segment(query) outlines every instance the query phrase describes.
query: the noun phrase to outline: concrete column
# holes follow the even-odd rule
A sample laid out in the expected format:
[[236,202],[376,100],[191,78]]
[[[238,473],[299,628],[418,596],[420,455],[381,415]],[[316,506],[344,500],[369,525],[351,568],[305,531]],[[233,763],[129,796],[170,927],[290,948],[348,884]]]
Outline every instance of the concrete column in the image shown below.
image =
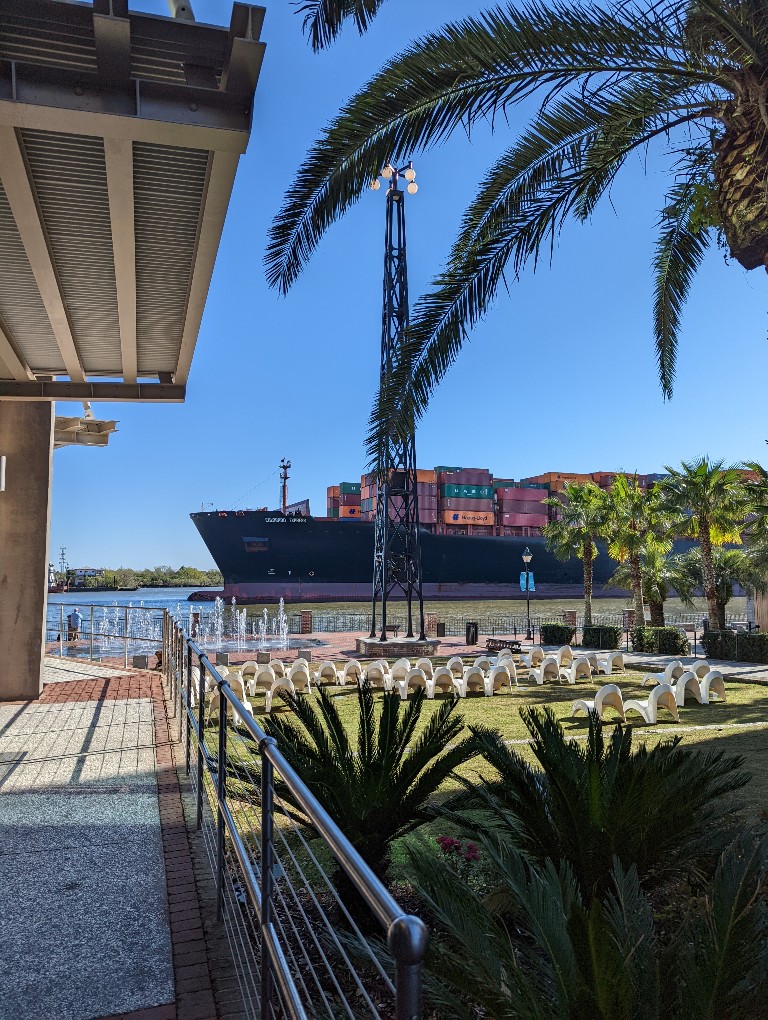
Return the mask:
[[37,698],[42,690],[43,655],[47,599],[54,409],[53,402],[0,401],[0,455],[6,455],[6,490],[0,493],[0,700],[28,700]]

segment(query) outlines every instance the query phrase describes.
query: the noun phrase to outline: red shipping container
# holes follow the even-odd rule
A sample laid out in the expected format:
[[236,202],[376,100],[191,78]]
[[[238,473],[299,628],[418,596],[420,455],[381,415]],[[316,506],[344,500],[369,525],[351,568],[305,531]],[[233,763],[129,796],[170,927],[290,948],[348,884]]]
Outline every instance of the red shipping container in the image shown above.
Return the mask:
[[499,516],[499,523],[505,526],[515,526],[544,527],[548,522],[547,514],[525,514],[505,513]]
[[430,509],[437,510],[438,502],[437,496],[423,496],[419,493],[418,500],[419,508]]
[[536,493],[541,493],[541,498],[546,498],[550,494],[545,490],[538,490],[522,487],[505,487],[496,489],[496,495],[499,500],[530,500],[536,498],[540,498]]
[[502,500],[498,502],[498,510],[503,513],[546,514],[549,509],[539,501],[532,501]]
[[437,524],[438,514],[436,509],[430,509],[422,510],[420,506],[419,513],[420,523],[425,524]]
[[361,502],[361,498],[360,494],[340,494],[338,501],[339,506],[360,506]]
[[487,499],[463,498],[445,498],[439,501],[440,508],[446,510],[470,511],[485,512],[494,510],[493,500]]

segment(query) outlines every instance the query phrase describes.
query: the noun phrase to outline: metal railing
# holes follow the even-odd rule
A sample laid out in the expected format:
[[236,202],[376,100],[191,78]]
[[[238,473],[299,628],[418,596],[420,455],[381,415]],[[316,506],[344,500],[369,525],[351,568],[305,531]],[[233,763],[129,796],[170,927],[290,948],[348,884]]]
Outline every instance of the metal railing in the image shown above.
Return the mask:
[[216,880],[217,916],[224,922],[235,962],[246,1012],[252,1017],[302,1019],[312,1017],[417,1020],[422,1016],[422,963],[428,943],[427,928],[419,918],[404,912],[283,755],[275,739],[264,732],[227,681],[173,618],[166,614],[163,630],[163,671],[176,713],[186,768],[196,800],[196,825],[203,833]]
[[77,638],[69,638],[68,616],[76,607],[72,604],[49,602],[47,609],[45,642],[47,654],[62,657],[87,659],[98,662],[103,658],[122,658],[125,666],[129,665],[129,655],[139,652],[150,655],[161,646],[165,610],[156,607],[134,606],[110,606],[80,603],[82,624]]

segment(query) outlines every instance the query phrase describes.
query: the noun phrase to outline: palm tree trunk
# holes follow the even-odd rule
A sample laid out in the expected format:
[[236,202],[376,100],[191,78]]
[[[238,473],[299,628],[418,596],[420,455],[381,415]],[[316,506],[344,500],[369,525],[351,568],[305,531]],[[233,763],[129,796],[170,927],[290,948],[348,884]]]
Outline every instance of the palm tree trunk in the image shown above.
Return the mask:
[[650,617],[650,623],[652,627],[665,627],[664,607],[665,603],[649,599]]
[[713,627],[719,626],[719,616],[714,573],[711,538],[708,521],[704,518],[699,520],[699,537],[702,573],[704,593],[708,606],[709,625]]
[[583,556],[584,600],[584,626],[591,626],[592,622],[592,600],[593,578],[593,546],[591,540],[587,540],[584,544]]
[[717,619],[718,623],[718,627],[720,630],[724,630],[726,626],[726,603],[719,601],[717,605],[718,610],[718,614]]
[[643,627],[645,622],[644,617],[644,608],[642,586],[641,561],[639,555],[634,555],[630,557],[630,563],[634,601],[635,627]]

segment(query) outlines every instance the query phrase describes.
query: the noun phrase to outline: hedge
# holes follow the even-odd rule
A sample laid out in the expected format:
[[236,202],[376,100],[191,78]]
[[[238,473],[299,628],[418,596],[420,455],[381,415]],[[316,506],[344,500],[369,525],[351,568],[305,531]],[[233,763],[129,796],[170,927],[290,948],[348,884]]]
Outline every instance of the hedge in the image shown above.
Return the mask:
[[623,632],[621,627],[617,626],[593,625],[585,625],[583,629],[582,642],[582,647],[594,649],[616,649],[620,647]]
[[686,634],[676,627],[644,627],[633,629],[631,633],[633,650],[637,652],[651,652],[659,654],[678,655],[688,655],[690,651],[690,644]]
[[575,628],[564,624],[549,623],[541,625],[540,630],[541,640],[542,644],[562,646],[570,643],[574,636],[575,632]]
[[707,656],[716,659],[760,663],[768,663],[768,633],[754,632],[749,633],[730,630],[723,631],[713,630],[706,630],[702,636],[702,640]]

